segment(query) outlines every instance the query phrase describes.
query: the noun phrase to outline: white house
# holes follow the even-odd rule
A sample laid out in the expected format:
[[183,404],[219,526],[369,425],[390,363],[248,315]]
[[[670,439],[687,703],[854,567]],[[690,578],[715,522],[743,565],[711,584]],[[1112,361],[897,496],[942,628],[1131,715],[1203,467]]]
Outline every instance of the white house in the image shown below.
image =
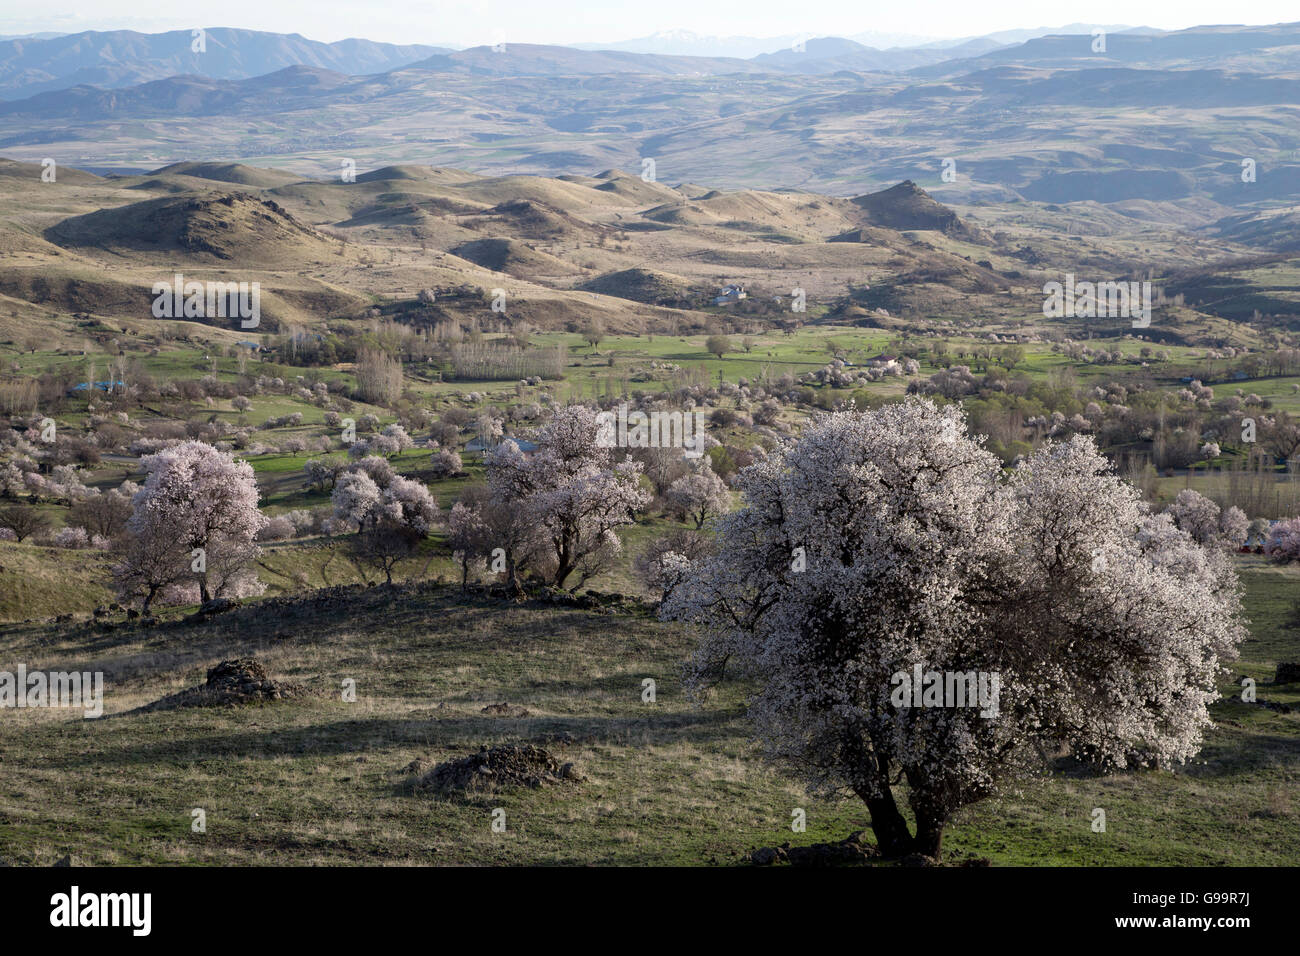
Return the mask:
[[742,285],[734,284],[729,284],[721,289],[719,294],[714,299],[713,304],[719,306],[725,306],[746,298],[747,294]]

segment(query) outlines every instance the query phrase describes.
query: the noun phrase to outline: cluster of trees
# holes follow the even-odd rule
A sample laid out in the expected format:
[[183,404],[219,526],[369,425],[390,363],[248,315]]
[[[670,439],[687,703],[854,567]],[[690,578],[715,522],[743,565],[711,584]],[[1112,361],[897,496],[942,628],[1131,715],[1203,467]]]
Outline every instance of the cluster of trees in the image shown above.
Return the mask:
[[1192,489],[1183,489],[1164,511],[1181,531],[1185,532],[1202,545],[1222,545],[1232,548],[1244,546],[1253,532],[1255,536],[1267,530],[1268,522],[1261,520],[1252,523],[1241,509],[1233,506],[1223,510],[1214,502]]
[[1273,412],[1271,400],[1240,390],[1217,398],[1215,390],[1194,379],[1175,393],[1157,387],[1149,379],[1139,378],[1086,387],[1080,386],[1069,369],[1039,381],[995,369],[979,377],[967,365],[953,365],[909,384],[908,393],[964,403],[974,433],[988,435],[991,448],[1008,464],[1047,439],[1059,439],[1072,434],[1090,434],[1101,448],[1118,457],[1121,448],[1130,458],[1138,448],[1155,469],[1167,471],[1215,459],[1224,452],[1266,454],[1279,465],[1285,465],[1300,455],[1300,421],[1284,411]]
[[450,357],[455,378],[465,380],[478,380],[561,379],[567,360],[566,350],[561,346],[546,348],[521,348],[513,344],[501,345],[486,343],[453,346]]
[[[269,521],[259,514],[251,467],[200,441],[184,441],[142,460],[148,476],[144,486],[93,492],[66,475],[67,487],[81,487],[70,510],[66,547],[103,546],[115,538],[120,555],[116,579],[123,593],[141,595],[147,608],[159,593],[200,598],[254,593],[259,586],[248,567],[257,554],[255,541],[288,538],[304,528],[329,534],[352,532],[347,545],[356,560],[381,570],[390,583],[398,564],[415,554],[442,517],[426,486],[397,474],[382,455],[411,443],[400,426],[391,426],[351,448],[352,461],[336,455],[307,462],[308,482],[331,495],[332,521],[310,513]],[[667,511],[693,527],[698,537],[659,539],[636,563],[647,586],[667,597],[680,579],[679,557],[697,557],[706,538],[697,533],[731,508],[731,489],[713,468],[714,455],[693,462],[674,449],[636,449],[636,457],[616,462],[614,452],[597,444],[596,411],[584,406],[558,407],[538,435],[540,450],[527,455],[509,440],[487,455],[488,485],[468,488],[446,517],[452,549],[466,579],[472,567],[499,573],[517,591],[524,577],[575,590],[607,567],[622,547],[614,530],[633,521],[656,498]],[[1269,523],[1185,489],[1164,512],[1174,526],[1200,544],[1237,547],[1257,541],[1278,560],[1296,559],[1288,523],[1271,533]],[[16,506],[0,513],[6,536],[19,540],[51,532],[44,514]],[[459,454],[434,445],[430,469],[439,478],[463,472]],[[380,438],[394,443],[394,449],[375,448]],[[641,485],[645,475],[655,495]]]
[[361,399],[370,403],[386,405],[396,401],[402,390],[403,375],[401,361],[385,351],[367,349],[359,353],[356,365],[357,389]]

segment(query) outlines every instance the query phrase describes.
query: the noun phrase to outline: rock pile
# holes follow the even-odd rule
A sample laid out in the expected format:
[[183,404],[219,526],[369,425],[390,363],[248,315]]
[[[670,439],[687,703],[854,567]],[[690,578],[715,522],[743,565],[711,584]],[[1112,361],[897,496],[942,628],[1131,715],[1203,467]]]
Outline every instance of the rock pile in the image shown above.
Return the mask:
[[264,666],[253,657],[223,661],[208,670],[206,680],[203,685],[178,692],[141,708],[142,711],[165,710],[187,707],[206,706],[232,706],[255,702],[282,700],[301,696],[305,690],[297,685],[271,680]]
[[582,782],[585,778],[571,762],[562,764],[543,748],[527,745],[503,745],[491,748],[484,746],[475,754],[437,765],[420,779],[418,787],[439,792],[458,792],[462,793],[487,792],[519,786],[536,789],[554,784]]
[[796,866],[834,866],[864,864],[879,856],[877,848],[869,842],[865,831],[858,831],[841,841],[834,843],[825,843],[799,847],[786,843],[779,847],[768,847],[753,851],[750,856],[751,862],[757,865],[769,865],[779,862],[786,862]]

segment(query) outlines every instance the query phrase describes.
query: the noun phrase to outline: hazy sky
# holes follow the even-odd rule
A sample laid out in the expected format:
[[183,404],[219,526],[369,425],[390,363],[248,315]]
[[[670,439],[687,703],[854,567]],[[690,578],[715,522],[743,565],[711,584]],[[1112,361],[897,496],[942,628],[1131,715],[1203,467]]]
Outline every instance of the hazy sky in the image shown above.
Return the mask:
[[222,26],[301,34],[312,39],[329,41],[355,36],[384,41],[473,45],[503,41],[545,43],[616,41],[677,29],[718,36],[850,35],[867,31],[946,37],[977,35],[1008,29],[1056,26],[1072,22],[1128,24],[1170,29],[1210,23],[1268,23],[1300,20],[1300,7],[1295,0],[1252,0],[1248,3],[1219,0],[1090,0],[1085,4],[1064,4],[1040,0],[994,0],[993,4],[961,0],[915,0],[871,3],[860,0],[438,0],[422,3],[399,0],[229,0],[167,4],[135,0],[0,0],[0,34],[118,29],[147,32]]

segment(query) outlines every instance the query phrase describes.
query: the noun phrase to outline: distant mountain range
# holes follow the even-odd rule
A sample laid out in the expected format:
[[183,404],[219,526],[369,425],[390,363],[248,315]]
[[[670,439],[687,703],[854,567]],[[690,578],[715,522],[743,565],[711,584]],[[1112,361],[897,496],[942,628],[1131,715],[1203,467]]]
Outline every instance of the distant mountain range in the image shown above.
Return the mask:
[[[190,30],[150,34],[124,31],[46,34],[0,39],[0,100],[16,100],[86,85],[109,91],[179,76],[200,76],[215,80],[246,80],[297,65],[349,75],[375,75],[409,67],[481,75],[581,75],[635,73],[666,75],[721,75],[765,71],[799,74],[826,74],[838,72],[899,72],[929,67],[940,75],[951,65],[986,56],[990,63],[1015,62],[1022,44],[1041,43],[1030,51],[1036,62],[1070,52],[1068,36],[1091,33],[1090,24],[1072,24],[1062,28],[1007,31],[983,37],[946,40],[900,34],[863,33],[848,37],[702,37],[683,31],[657,34],[640,40],[567,46],[520,44],[462,49],[417,44],[398,45],[351,38],[327,44],[298,35],[223,28],[207,29],[199,45]],[[1129,41],[1154,40],[1167,35],[1141,29],[1122,36]],[[1151,48],[1120,44],[1119,32],[1129,28],[1105,27],[1116,35],[1115,54]],[[1056,45],[1042,42],[1047,33],[1053,33]]]
[[1300,22],[1267,26],[1203,26],[1175,32],[1141,31],[1107,33],[1103,50],[1094,50],[1092,36],[1041,36],[1018,45],[996,49],[972,58],[952,59],[912,71],[919,76],[950,76],[998,66],[1035,67],[1057,69],[1072,67],[1111,67],[1161,69],[1204,68],[1263,73],[1292,71],[1300,66]]
[[[217,75],[198,75],[189,59],[187,33],[99,35],[0,44],[0,91],[0,155],[103,171],[149,169],[195,157],[282,167],[307,176],[336,176],[341,162],[454,166],[494,175],[530,173],[558,176],[654,162],[663,181],[809,189],[849,196],[909,179],[950,201],[1027,199],[1050,203],[1183,203],[1176,215],[1198,221],[1249,205],[1300,201],[1300,23],[1256,27],[1200,27],[1174,32],[1106,32],[1104,48],[1089,33],[1035,37],[1012,46],[981,37],[944,49],[913,47],[882,51],[845,37],[813,38],[795,48],[734,58],[521,44],[453,50],[347,42],[332,44],[237,31],[209,31],[201,63]],[[92,68],[77,60],[96,45],[116,75],[154,74],[144,82],[59,85]],[[45,90],[23,97],[12,95],[13,84],[33,84],[41,49],[71,51],[43,66]],[[149,48],[168,49],[173,60],[130,60]],[[313,60],[259,73],[262,64],[309,56]],[[26,73],[12,61],[14,43],[28,64]],[[1293,220],[1269,219],[1267,228],[1286,228]],[[1259,175],[1242,179],[1245,160]],[[955,161],[954,175],[939,177]]]
[[[769,37],[701,35],[688,30],[669,30],[638,38],[608,42],[579,42],[563,44],[574,49],[656,54],[671,56],[693,56],[749,59],[762,54],[780,52],[812,38],[813,34],[791,34]],[[905,33],[869,31],[845,35],[846,39],[878,51],[901,49],[953,49],[975,40],[987,40],[989,47],[1022,43],[1039,36],[1089,33],[1097,25],[1075,23],[1062,26],[1009,30],[978,36],[947,38]],[[14,35],[0,35],[0,41],[23,39],[49,39],[69,36],[58,31]],[[1148,29],[1116,25],[1103,26],[1108,32]],[[462,44],[439,44],[447,50],[465,49]],[[104,38],[112,34],[100,33]]]
[[[575,43],[567,45],[584,50],[614,50],[623,52],[734,58],[749,58],[790,49],[800,42],[810,40],[810,34],[793,34],[762,38],[743,36],[702,36],[683,29],[656,33],[646,37],[605,43]],[[947,42],[934,37],[906,34],[890,34],[869,32],[846,37],[858,44],[882,50],[891,48],[914,47]]]
[[[743,36],[703,36],[686,30],[661,31],[646,37],[605,43],[580,43],[566,44],[576,49],[591,50],[615,50],[625,52],[736,58],[749,58],[791,50],[795,45],[812,39],[811,34],[793,34],[762,38]],[[951,50],[975,41],[985,41],[987,50],[999,46],[1022,43],[1030,39],[1046,35],[1089,34],[1098,26],[1110,32],[1149,29],[1115,25],[1100,25],[1073,23],[1065,26],[1010,30],[978,36],[943,38],[913,34],[868,31],[839,37],[878,52],[902,50]]]
[[1000,46],[1020,44],[1039,37],[1055,35],[1091,35],[1094,30],[1101,29],[1108,34],[1121,33],[1158,33],[1163,32],[1149,27],[1137,27],[1114,24],[1091,24],[1077,22],[1058,27],[1041,27],[1029,29],[1016,29],[996,32],[975,37],[967,37],[955,40],[944,40],[922,45],[949,48],[977,39],[985,40]]
[[808,40],[797,48],[789,48],[755,57],[750,61],[764,68],[802,74],[826,74],[841,71],[866,72],[897,72],[948,61],[962,57],[975,57],[998,48],[998,43],[982,38],[970,40],[948,48],[920,47],[879,50],[847,38],[820,38]]
[[581,50],[565,46],[509,43],[498,46],[482,46],[440,53],[410,64],[406,67],[444,73],[463,73],[476,75],[523,76],[554,76],[632,74],[667,75],[720,75],[764,71],[765,67],[751,59],[662,55],[603,50]]

